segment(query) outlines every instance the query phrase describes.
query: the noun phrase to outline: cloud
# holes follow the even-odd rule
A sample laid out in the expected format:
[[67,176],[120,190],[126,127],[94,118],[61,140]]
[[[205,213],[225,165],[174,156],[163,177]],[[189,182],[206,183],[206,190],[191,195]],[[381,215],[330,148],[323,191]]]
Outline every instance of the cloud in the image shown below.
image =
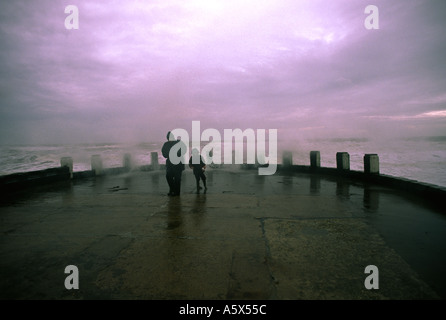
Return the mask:
[[364,116],[365,118],[376,119],[381,119],[402,120],[422,119],[433,118],[445,118],[446,116],[446,110],[441,110],[439,111],[432,111],[414,115],[403,115],[383,116]]
[[[374,1],[380,12],[380,30],[367,30],[364,26],[366,1],[295,1],[291,0],[223,1],[203,0],[181,1],[59,1],[38,0],[1,2],[0,7],[0,117],[0,143],[58,143],[164,139],[166,130],[178,127],[189,128],[192,120],[200,120],[205,127],[224,128],[277,128],[279,134],[334,135],[371,135],[385,123],[403,119],[424,120],[415,132],[409,127],[400,127],[402,134],[408,135],[435,130],[443,131],[437,121],[444,121],[446,79],[444,59],[445,43],[444,2],[436,0],[427,2],[422,0]],[[79,7],[80,30],[66,30],[64,7],[73,3]]]

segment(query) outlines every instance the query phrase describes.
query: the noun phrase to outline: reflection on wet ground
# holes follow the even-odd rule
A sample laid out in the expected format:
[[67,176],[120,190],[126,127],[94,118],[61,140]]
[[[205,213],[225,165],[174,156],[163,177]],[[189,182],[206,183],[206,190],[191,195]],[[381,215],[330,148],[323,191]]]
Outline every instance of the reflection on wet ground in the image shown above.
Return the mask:
[[[2,299],[111,299],[120,298],[143,299],[416,299],[446,297],[446,259],[443,253],[446,245],[446,216],[437,208],[415,195],[380,186],[337,177],[302,174],[276,174],[272,176],[258,176],[256,170],[246,171],[211,169],[206,172],[208,191],[196,194],[194,175],[187,170],[183,175],[181,197],[168,197],[164,172],[134,172],[126,174],[93,178],[45,187],[3,199],[0,208],[1,233],[0,242],[0,294]],[[66,265],[77,265],[80,273],[81,289],[75,292],[66,290],[63,285],[66,276],[63,272]],[[380,290],[367,290],[364,286],[364,267],[375,264],[380,270]]]

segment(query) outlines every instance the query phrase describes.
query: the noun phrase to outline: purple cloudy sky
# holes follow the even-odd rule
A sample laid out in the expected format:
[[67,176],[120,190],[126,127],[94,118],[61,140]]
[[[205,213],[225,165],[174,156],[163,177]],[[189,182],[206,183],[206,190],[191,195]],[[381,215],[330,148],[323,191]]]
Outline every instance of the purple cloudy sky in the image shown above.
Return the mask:
[[[369,137],[373,135],[408,136],[446,135],[446,0],[310,0],[306,1],[294,0],[145,0],[113,1],[91,0],[17,0],[0,2],[0,144],[150,141],[164,140],[167,129],[180,128],[190,130],[192,120],[200,120],[202,128],[278,129],[279,139],[287,137],[321,138],[326,137]],[[379,30],[368,30],[364,27],[365,9],[371,3],[379,8]],[[76,5],[79,10],[79,30],[67,30],[64,26],[66,5]]]

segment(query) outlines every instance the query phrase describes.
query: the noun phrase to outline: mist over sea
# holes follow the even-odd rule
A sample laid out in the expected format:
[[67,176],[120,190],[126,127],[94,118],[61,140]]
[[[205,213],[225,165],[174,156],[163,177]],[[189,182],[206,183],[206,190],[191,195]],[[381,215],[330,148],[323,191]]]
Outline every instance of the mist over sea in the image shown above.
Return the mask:
[[[348,152],[350,156],[350,164],[351,170],[363,171],[363,156],[367,153],[375,153],[379,155],[380,165],[380,173],[400,177],[411,179],[446,187],[446,135],[436,137],[408,138],[395,138],[391,140],[379,141],[364,139],[347,139],[343,138],[285,141],[278,141],[278,163],[281,163],[282,152],[286,150],[293,152],[293,164],[310,165],[309,152],[315,150],[320,151],[321,157],[321,167],[336,167],[336,152]],[[124,153],[130,153],[134,166],[150,164],[150,152],[158,152],[159,163],[166,163],[160,152],[163,141],[129,144],[106,143],[98,144],[46,145],[36,145],[32,146],[18,145],[0,146],[0,175],[39,170],[60,166],[60,158],[67,156],[73,157],[73,171],[83,171],[91,169],[91,156],[99,154],[102,158],[104,167],[106,168],[123,166]]]

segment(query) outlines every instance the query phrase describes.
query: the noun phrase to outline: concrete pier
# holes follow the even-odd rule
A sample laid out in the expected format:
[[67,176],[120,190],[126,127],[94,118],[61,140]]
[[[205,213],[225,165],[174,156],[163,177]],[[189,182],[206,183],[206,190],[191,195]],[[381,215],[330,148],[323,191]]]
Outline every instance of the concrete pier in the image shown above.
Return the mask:
[[[121,174],[97,176],[46,185],[34,190],[3,197],[0,203],[0,299],[208,299],[212,300],[249,299],[297,300],[366,299],[444,299],[446,295],[445,256],[446,218],[422,198],[372,183],[358,183],[355,179],[284,171],[271,176],[259,176],[256,170],[241,170],[207,169],[208,192],[196,194],[195,181],[191,169],[183,173],[181,197],[168,197],[164,171],[133,171]],[[64,272],[67,265],[75,265],[79,271],[79,290],[67,290],[63,284],[67,276]],[[363,286],[366,278],[365,267],[375,265],[379,270],[379,290],[370,290]]]
[[[283,162],[273,176],[259,176],[254,166],[208,166],[206,173],[208,190],[197,194],[193,171],[186,169],[183,175],[181,197],[169,197],[164,167],[158,163],[158,152],[151,153],[151,164],[132,171],[130,154],[124,155],[122,168],[103,168],[101,155],[92,155],[92,171],[72,173],[73,161],[70,157],[61,158],[61,167],[34,172],[0,177],[0,185],[3,195],[0,205],[0,299],[207,299],[211,300],[252,299],[294,300],[311,299],[446,299],[446,256],[446,220],[443,203],[446,189],[380,174],[378,154],[364,154],[364,172],[351,171],[348,152],[336,153],[337,168],[320,167],[320,151],[311,151],[310,166],[292,164],[292,152],[283,152]],[[80,290],[67,290],[64,286],[64,268],[69,265],[77,266],[80,274]],[[371,265],[379,269],[379,291],[365,288],[365,268]]]

